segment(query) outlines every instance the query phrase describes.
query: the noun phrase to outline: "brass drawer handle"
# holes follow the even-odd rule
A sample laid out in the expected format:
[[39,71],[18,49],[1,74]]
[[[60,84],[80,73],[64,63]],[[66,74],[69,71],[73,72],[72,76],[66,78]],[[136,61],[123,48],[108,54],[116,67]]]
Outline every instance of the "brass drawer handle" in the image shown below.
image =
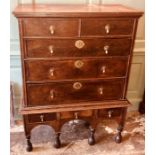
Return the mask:
[[110,32],[110,25],[108,24],[106,25],[105,26],[105,30],[106,34],[109,34]]
[[49,47],[49,50],[52,55],[54,52],[54,48],[51,44]]
[[79,48],[77,49],[82,49],[85,45],[84,41],[80,40],[77,40],[75,43],[75,47]]
[[44,115],[40,115],[40,118],[41,122],[44,122]]
[[83,67],[84,63],[83,61],[79,60],[78,60],[74,62],[74,66],[77,68],[79,68]]
[[112,116],[113,110],[109,110],[108,113],[108,117],[111,118]]
[[108,45],[104,46],[105,55],[106,54],[110,53],[109,52],[109,46]]
[[55,27],[51,25],[49,28],[51,34],[53,35],[55,33],[54,28]]
[[51,68],[49,71],[51,77],[55,76],[54,75],[54,68]]
[[78,119],[79,115],[78,117],[78,112],[74,112],[74,115],[75,119]]
[[51,90],[50,93],[50,97],[52,101],[54,98],[54,90]]
[[102,66],[101,69],[102,73],[104,74],[106,71],[106,66]]
[[77,90],[81,89],[82,88],[82,84],[80,82],[76,82],[73,84],[73,88]]
[[99,94],[102,95],[103,95],[103,88],[101,88],[103,87],[99,88]]

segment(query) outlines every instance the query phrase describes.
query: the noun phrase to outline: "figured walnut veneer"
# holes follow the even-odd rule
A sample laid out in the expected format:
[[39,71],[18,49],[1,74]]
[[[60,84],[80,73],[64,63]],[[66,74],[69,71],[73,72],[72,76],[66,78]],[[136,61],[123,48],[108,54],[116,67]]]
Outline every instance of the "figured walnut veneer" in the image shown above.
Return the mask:
[[18,18],[21,50],[22,73],[23,79],[23,103],[21,109],[23,115],[26,139],[27,139],[27,151],[32,151],[32,144],[30,140],[31,130],[38,125],[48,125],[54,128],[56,133],[54,145],[57,149],[61,144],[59,137],[61,127],[67,120],[71,124],[75,124],[82,120],[85,120],[85,126],[89,129],[88,142],[91,145],[95,143],[94,132],[98,122],[105,118],[116,119],[118,123],[117,133],[114,140],[118,143],[122,141],[121,132],[123,130],[127,108],[130,104],[126,98],[126,94],[132,55],[138,19],[143,13],[137,10],[120,5],[40,5],[32,5],[24,4],[18,6],[13,13]]

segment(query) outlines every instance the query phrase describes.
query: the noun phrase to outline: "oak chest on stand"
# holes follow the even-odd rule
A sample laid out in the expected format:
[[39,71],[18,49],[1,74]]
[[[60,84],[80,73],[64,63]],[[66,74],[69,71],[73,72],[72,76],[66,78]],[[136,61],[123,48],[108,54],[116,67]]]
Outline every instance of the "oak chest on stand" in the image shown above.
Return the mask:
[[39,4],[31,5],[24,4],[17,6],[13,14],[18,18],[19,26],[21,53],[22,72],[23,82],[23,102],[21,110],[23,116],[25,131],[27,142],[27,151],[32,151],[32,144],[30,140],[31,130],[38,125],[48,125],[55,129],[55,139],[54,146],[58,149],[61,145],[60,138],[61,128],[64,123],[68,122],[72,124],[81,121],[85,122],[85,125],[88,129],[88,143],[91,145],[95,143],[94,133],[95,128],[99,121],[105,118],[116,119],[118,123],[117,133],[115,137],[115,142],[120,143],[122,138],[121,133],[124,126],[127,108],[130,104],[126,98],[126,94],[132,55],[138,19],[143,13],[121,5],[43,5]]

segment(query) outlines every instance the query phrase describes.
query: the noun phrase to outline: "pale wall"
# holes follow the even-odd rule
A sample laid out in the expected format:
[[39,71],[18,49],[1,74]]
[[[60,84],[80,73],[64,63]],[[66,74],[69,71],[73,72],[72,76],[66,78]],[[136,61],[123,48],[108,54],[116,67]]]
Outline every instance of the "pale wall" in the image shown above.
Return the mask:
[[[129,100],[131,101],[133,105],[131,106],[130,110],[137,110],[139,103],[142,99],[142,97],[144,89],[144,55],[145,57],[144,45],[145,41],[144,36],[144,15],[140,20],[139,22],[134,51],[134,54],[132,62],[131,71],[128,90],[127,95]],[[11,18],[11,23],[10,28],[11,34],[11,47],[10,51],[11,75],[11,81],[13,81],[15,85],[14,86],[15,97],[14,100],[16,104],[15,105],[15,109],[18,110],[20,99],[21,101],[21,70],[20,59],[18,30],[17,19],[10,14]],[[104,4],[111,3],[115,4],[117,3],[126,5],[139,9],[144,10],[144,0],[94,0],[90,1],[93,3],[99,4],[103,3]],[[88,4],[89,0],[40,0],[36,0],[36,3],[58,3],[73,4],[77,4],[79,3],[84,4]],[[19,3],[31,3],[31,0],[11,0],[11,12],[15,6]]]

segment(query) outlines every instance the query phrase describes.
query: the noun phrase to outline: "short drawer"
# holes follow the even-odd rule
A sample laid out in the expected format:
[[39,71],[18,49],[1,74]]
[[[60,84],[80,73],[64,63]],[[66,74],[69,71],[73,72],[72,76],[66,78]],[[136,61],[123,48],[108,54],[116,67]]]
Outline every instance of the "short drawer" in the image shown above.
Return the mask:
[[56,113],[46,113],[44,114],[32,114],[27,116],[28,122],[31,123],[42,123],[55,120],[56,118]]
[[108,109],[102,109],[98,110],[98,115],[99,117],[110,118],[117,117],[121,116],[122,110],[122,108],[112,108]]
[[47,37],[47,36],[50,37],[68,37],[77,36],[78,34],[78,29],[79,25],[78,20],[70,19],[46,18],[25,18],[24,20],[23,18],[24,28],[24,36],[31,36]]
[[89,117],[93,116],[93,110],[82,110],[84,111],[80,111],[72,112],[74,111],[68,112],[62,112],[61,115],[61,119],[66,119],[70,118],[73,119],[77,119]]
[[26,45],[26,57],[35,58],[46,58],[65,57],[72,57],[101,56],[127,56],[130,52],[131,43],[131,39],[94,39],[90,38],[92,39],[29,39],[25,41]]
[[84,19],[82,20],[81,29],[81,36],[102,36],[119,35],[132,35],[134,22],[134,19],[123,19],[119,18],[115,19],[105,18],[93,18],[89,19]]
[[[29,123],[43,123],[52,121],[57,120],[57,113],[45,113],[43,114],[31,114],[26,116],[27,119]],[[93,110],[85,110],[81,111],[77,111],[63,112],[60,113],[59,111],[59,115],[60,119],[77,119],[89,117],[93,116]]]
[[66,104],[64,103],[71,104],[77,102],[77,103],[83,101],[94,101],[122,99],[124,84],[124,79],[115,79],[110,80],[106,80],[88,81],[65,82],[59,82],[40,84],[27,84],[26,88],[27,90],[27,100],[28,106],[47,105]]
[[90,59],[86,59],[66,60],[29,60],[25,61],[26,71],[26,80],[29,81],[33,81],[52,80],[57,80],[72,79],[95,78],[114,77],[121,77],[126,75],[126,71],[128,62],[128,57],[118,57],[116,58],[100,58],[96,59],[92,58]]

